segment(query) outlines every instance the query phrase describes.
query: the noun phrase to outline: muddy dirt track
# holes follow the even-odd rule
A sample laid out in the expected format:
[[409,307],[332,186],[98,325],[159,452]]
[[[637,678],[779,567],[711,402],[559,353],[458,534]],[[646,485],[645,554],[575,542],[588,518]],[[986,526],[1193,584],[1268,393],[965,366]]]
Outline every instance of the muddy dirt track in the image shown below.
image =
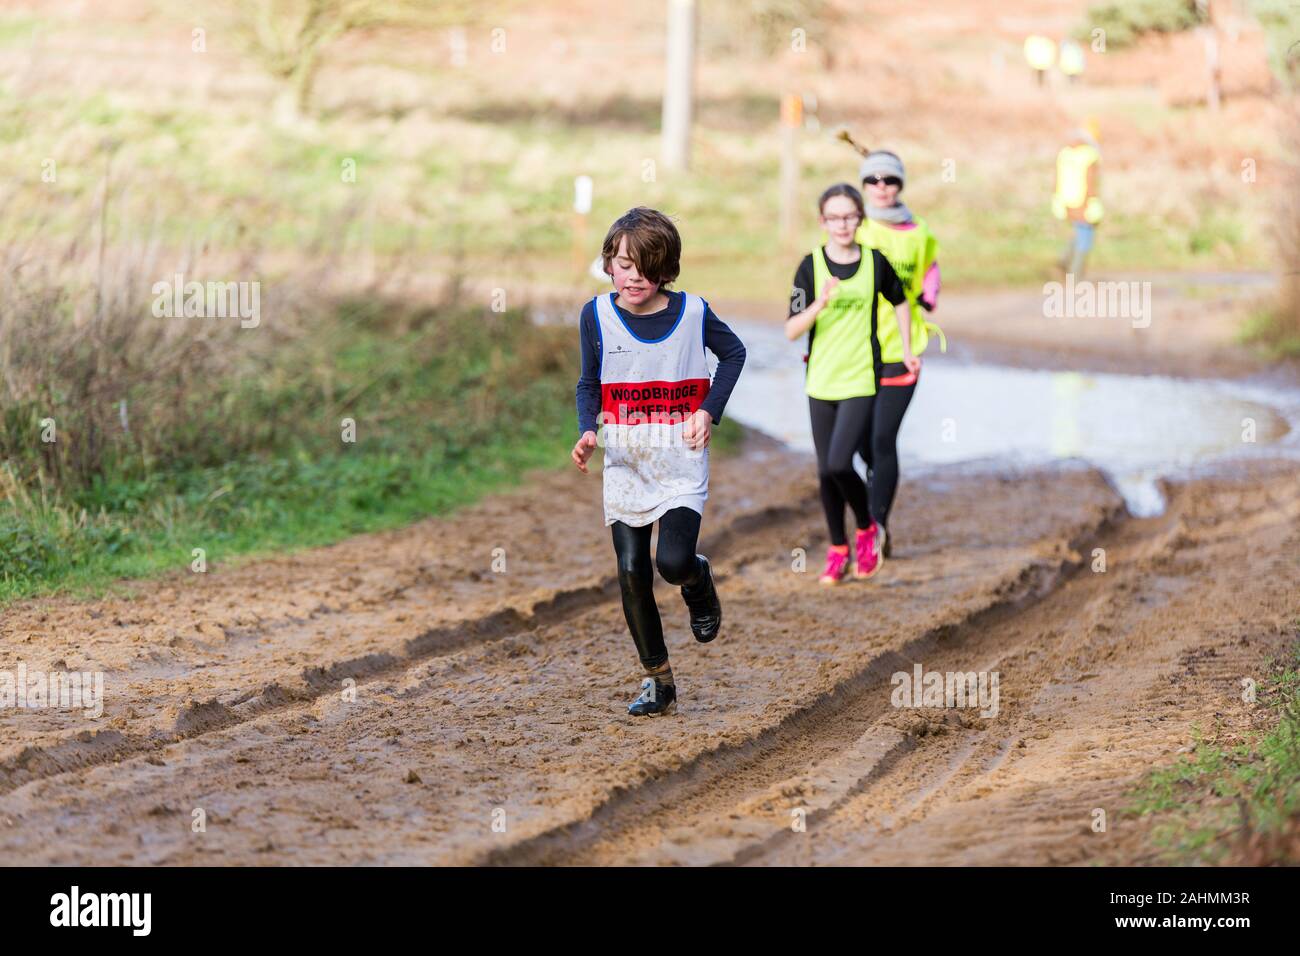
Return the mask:
[[[1118,823],[1119,798],[1132,779],[1190,743],[1193,727],[1245,712],[1238,684],[1294,638],[1300,579],[1300,487],[1295,463],[1261,463],[1233,477],[1172,486],[1166,515],[1135,521],[1097,472],[1071,467],[991,477],[958,469],[904,486],[896,513],[894,557],[874,581],[821,589],[814,580],[825,539],[807,460],[753,434],[738,457],[716,460],[703,544],[714,561],[727,614],[722,637],[707,647],[692,642],[679,594],[661,584],[660,599],[682,699],[677,717],[633,722],[624,712],[640,678],[617,598],[597,475],[549,474],[450,517],[296,556],[139,584],[133,594],[87,603],[41,600],[4,611],[2,668],[105,670],[105,714],[96,721],[69,710],[4,711],[0,775],[0,860],[7,864],[558,863],[1025,863],[1140,862],[1147,850],[1136,823]],[[998,714],[983,718],[976,709],[893,707],[891,675],[919,664],[927,671],[998,671]],[[1107,834],[1089,829],[1095,807],[1111,812]],[[1092,571],[1095,548],[1105,549],[1106,572]],[[493,572],[494,548],[505,548],[505,572]],[[796,571],[798,548],[808,550],[809,571]],[[206,832],[193,832],[196,808],[204,812]]]

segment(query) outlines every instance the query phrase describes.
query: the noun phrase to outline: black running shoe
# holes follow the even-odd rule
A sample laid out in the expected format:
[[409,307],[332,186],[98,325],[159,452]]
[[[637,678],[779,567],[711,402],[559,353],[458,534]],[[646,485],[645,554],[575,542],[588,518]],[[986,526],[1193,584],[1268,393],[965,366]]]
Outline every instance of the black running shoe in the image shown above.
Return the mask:
[[641,693],[629,707],[629,714],[637,716],[656,716],[672,714],[676,709],[676,690],[674,684],[666,684],[647,676],[643,681]]
[[881,530],[883,534],[884,540],[882,555],[886,560],[892,557],[892,535],[882,526]]
[[701,580],[692,586],[682,586],[680,590],[690,613],[690,625],[697,642],[707,643],[713,640],[719,632],[722,616],[721,604],[715,588],[710,565],[707,558],[702,555],[697,555],[703,566]]

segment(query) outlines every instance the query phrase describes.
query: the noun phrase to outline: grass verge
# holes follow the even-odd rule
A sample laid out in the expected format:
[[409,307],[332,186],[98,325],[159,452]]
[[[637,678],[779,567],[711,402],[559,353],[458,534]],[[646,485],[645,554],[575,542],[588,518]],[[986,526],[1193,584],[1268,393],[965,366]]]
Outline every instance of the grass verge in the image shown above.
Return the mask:
[[[572,428],[571,331],[533,326],[521,313],[434,312],[413,316],[361,319],[346,308],[319,323],[320,348],[280,349],[274,375],[247,378],[226,393],[219,383],[203,383],[220,408],[201,420],[178,414],[143,448],[140,428],[108,436],[113,451],[99,457],[93,474],[53,479],[35,421],[21,426],[24,442],[9,434],[9,453],[0,467],[0,602],[56,590],[95,591],[115,579],[189,567],[202,548],[204,561],[323,545],[353,534],[390,528],[454,508],[517,481],[528,469],[563,465]],[[167,453],[173,443],[198,447],[189,432],[199,426],[208,436],[217,460]],[[158,399],[153,382],[134,382],[133,408]],[[236,429],[256,436],[237,454],[224,455],[224,443]],[[63,419],[56,402],[47,414]]]
[[1134,793],[1129,814],[1154,817],[1152,838],[1162,863],[1183,864],[1269,865],[1300,860],[1300,646],[1298,642],[1284,659],[1274,661],[1259,694],[1265,728],[1236,735],[1217,727],[1213,737],[1199,736],[1192,752],[1170,767],[1152,771]]
[[[64,467],[59,481],[47,466],[49,449],[33,439],[16,441],[14,431],[35,437],[43,411],[33,408],[30,422],[11,423],[0,473],[0,605],[20,598],[60,591],[85,596],[103,592],[115,581],[193,567],[197,557],[211,563],[327,545],[352,535],[393,528],[454,509],[517,483],[531,469],[566,467],[575,433],[573,401],[573,329],[533,326],[521,312],[432,311],[415,313],[344,306],[318,323],[316,347],[278,349],[274,373],[244,378],[237,388],[205,383],[216,409],[161,420],[147,447],[140,445],[141,427],[105,437],[110,451],[98,457],[89,477]],[[715,433],[714,454],[731,454],[741,445],[742,428],[725,418]],[[155,382],[132,382],[133,407],[161,400]],[[196,427],[208,436],[208,456],[168,454],[169,447],[199,448],[191,433]],[[250,435],[237,454],[229,441],[236,430]],[[350,420],[356,440],[344,438]],[[48,414],[63,420],[56,403]]]

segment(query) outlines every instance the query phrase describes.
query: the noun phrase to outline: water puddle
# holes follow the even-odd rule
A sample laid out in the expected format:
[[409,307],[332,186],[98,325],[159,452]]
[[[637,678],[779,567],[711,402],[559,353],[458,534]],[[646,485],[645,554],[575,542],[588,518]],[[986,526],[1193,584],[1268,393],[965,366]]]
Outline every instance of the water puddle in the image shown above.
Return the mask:
[[[1166,505],[1156,481],[1206,463],[1279,453],[1300,457],[1300,392],[1236,382],[1082,372],[1040,371],[963,362],[927,352],[922,380],[904,421],[899,440],[901,468],[914,473],[957,463],[981,463],[993,468],[1034,465],[1074,458],[1096,467],[1108,476],[1135,516],[1158,515]],[[813,450],[804,391],[803,341],[789,343],[776,323],[733,322],[750,355],[726,412],[740,422],[809,452]]]

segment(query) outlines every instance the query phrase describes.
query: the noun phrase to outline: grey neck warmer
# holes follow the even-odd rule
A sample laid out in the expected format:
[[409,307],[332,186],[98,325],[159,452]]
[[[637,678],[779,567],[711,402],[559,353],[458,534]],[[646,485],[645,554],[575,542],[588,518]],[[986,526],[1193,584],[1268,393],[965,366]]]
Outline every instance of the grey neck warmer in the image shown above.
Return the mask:
[[913,221],[913,217],[908,207],[900,202],[891,207],[879,207],[868,205],[866,209],[869,219],[895,224],[909,223]]

